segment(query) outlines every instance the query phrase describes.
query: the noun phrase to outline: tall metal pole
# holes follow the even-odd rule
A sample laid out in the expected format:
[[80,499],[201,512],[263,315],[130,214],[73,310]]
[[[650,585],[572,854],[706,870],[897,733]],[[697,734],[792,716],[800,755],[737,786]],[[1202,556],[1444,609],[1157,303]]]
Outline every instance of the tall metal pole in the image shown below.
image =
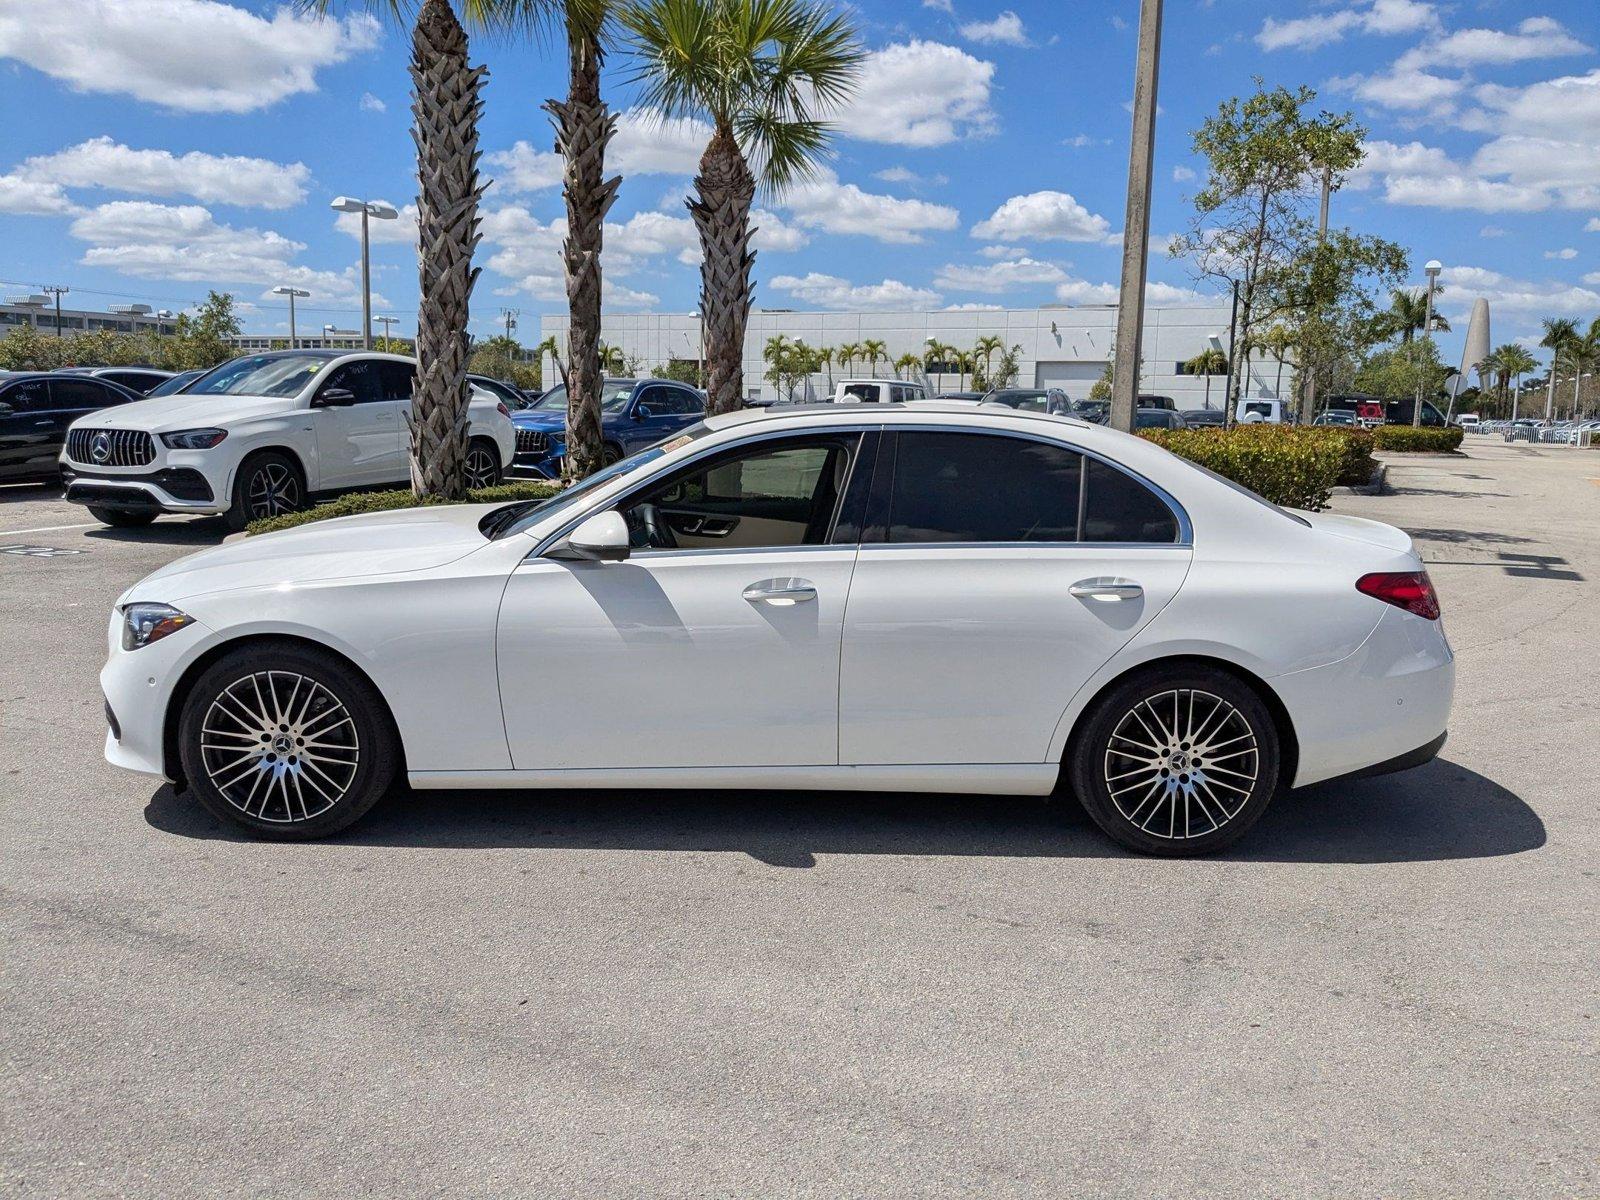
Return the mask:
[[1130,433],[1134,427],[1138,392],[1150,217],[1150,208],[1163,0],[1142,0],[1133,102],[1133,113],[1123,245],[1122,270],[1116,334],[1113,390],[1108,425]]
[[[1424,337],[1430,344],[1432,340],[1432,323],[1433,301],[1435,282],[1431,272],[1428,276],[1425,305]],[[1419,381],[1414,400],[1413,427],[1421,427],[1423,385]],[[1454,395],[1453,391],[1449,407],[1453,411]]]
[[292,289],[288,294],[289,304],[290,350],[297,349],[296,310],[296,298],[295,293]]
[[[1319,249],[1325,244],[1329,220],[1331,185],[1331,169],[1325,167],[1322,174],[1319,211],[1318,238]],[[1301,414],[1303,422],[1309,424],[1315,416],[1316,396],[1316,381],[1314,371],[1307,374],[1303,381],[1303,392],[1304,400]],[[1305,372],[1309,364],[1303,362],[1300,369]],[[1320,298],[1313,296],[1313,303],[1317,303]],[[1311,356],[1303,355],[1306,359]]]
[[363,206],[361,213],[361,260],[363,323],[363,350],[371,350],[371,303],[369,237],[369,206]]

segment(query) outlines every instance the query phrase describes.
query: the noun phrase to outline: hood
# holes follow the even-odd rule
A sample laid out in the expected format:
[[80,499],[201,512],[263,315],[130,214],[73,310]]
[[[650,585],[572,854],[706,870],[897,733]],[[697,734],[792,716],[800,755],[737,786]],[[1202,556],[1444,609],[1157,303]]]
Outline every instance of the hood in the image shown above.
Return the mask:
[[1318,531],[1400,553],[1413,553],[1412,539],[1407,533],[1393,526],[1364,518],[1328,513],[1314,513],[1296,510],[1296,514]]
[[143,400],[101,410],[81,418],[73,425],[98,428],[140,430],[155,433],[225,424],[232,425],[238,421],[293,412],[297,407],[296,397],[218,396],[180,394]]
[[565,428],[566,414],[564,410],[517,410],[512,413],[511,419],[516,428],[537,430],[547,432],[564,432]]
[[489,544],[477,525],[494,504],[429,506],[319,521],[297,529],[246,538],[178,559],[140,581],[118,601],[151,600],[175,603],[183,599],[217,592],[426,570],[442,566]]

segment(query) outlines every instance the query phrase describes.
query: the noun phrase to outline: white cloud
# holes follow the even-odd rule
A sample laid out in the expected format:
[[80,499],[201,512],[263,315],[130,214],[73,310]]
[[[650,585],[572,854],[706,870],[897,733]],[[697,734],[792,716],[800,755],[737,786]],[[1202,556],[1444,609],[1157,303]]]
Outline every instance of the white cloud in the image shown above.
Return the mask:
[[1084,133],[1080,133],[1064,139],[1061,144],[1073,148],[1084,148],[1108,143],[1108,139],[1097,138]]
[[562,157],[554,152],[537,150],[528,141],[518,141],[508,150],[492,152],[484,156],[485,165],[494,180],[495,187],[509,193],[529,193],[559,187],[562,183],[564,166]]
[[304,200],[311,173],[305,163],[279,163],[267,159],[192,151],[179,155],[160,149],[133,149],[104,135],[47,155],[31,157],[15,168],[14,177],[58,188],[101,189],[145,196],[188,196],[203,202],[276,209],[294,206]]
[[1548,251],[1544,252],[1543,258],[1554,260],[1570,260],[1576,258],[1579,252],[1574,248],[1566,247],[1556,250]]
[[1196,173],[1193,169],[1186,166],[1179,165],[1174,167],[1172,173],[1172,177],[1175,182],[1189,182],[1197,178]]
[[952,291],[990,293],[1057,283],[1067,279],[1067,273],[1058,265],[1025,257],[979,265],[947,264],[939,269],[934,278],[936,286]]
[[75,211],[75,206],[58,184],[23,177],[17,174],[0,175],[0,213],[11,215],[58,215]]
[[1485,225],[1479,231],[1480,238],[1498,238],[1506,236],[1508,231],[1501,227],[1492,225]]
[[377,20],[365,13],[338,19],[302,13],[286,4],[267,18],[214,0],[9,0],[0,10],[0,56],[13,58],[82,92],[122,94],[180,111],[245,113],[266,107],[293,95],[317,90],[316,72],[377,46],[381,35]]
[[948,312],[983,312],[1004,311],[1006,307],[998,303],[982,302],[965,302],[943,306],[937,311]]
[[1483,144],[1468,163],[1457,162],[1442,149],[1414,142],[1402,145],[1382,140],[1366,142],[1367,157],[1350,184],[1359,191],[1381,180],[1386,202],[1399,205],[1498,212],[1534,212],[1553,208],[1585,209],[1600,205],[1600,160],[1579,143],[1508,135]]
[[885,182],[917,188],[928,186],[943,186],[949,182],[948,176],[938,173],[926,176],[920,175],[903,166],[899,165],[874,172],[873,178]]
[[1454,103],[1469,87],[1465,80],[1442,77],[1420,69],[1402,69],[1397,66],[1384,73],[1339,77],[1329,80],[1329,86],[1335,90],[1348,91],[1359,99],[1389,109],[1408,112],[1423,112],[1434,118],[1448,115],[1454,111]]
[[[1094,283],[1081,279],[1071,278],[1057,286],[1056,295],[1059,300],[1071,304],[1097,305],[1118,303],[1121,294],[1118,285],[1111,283]],[[1182,306],[1214,302],[1210,299],[1191,289],[1154,281],[1146,283],[1145,294],[1146,304],[1160,306]]]
[[387,111],[387,105],[383,100],[368,90],[361,95],[359,102],[359,109],[365,112],[382,113]]
[[990,21],[976,21],[962,24],[959,28],[962,36],[968,40],[988,44],[1001,44],[1025,47],[1029,42],[1022,20],[1014,11],[1007,10],[1000,13]]
[[[654,174],[693,175],[711,135],[711,128],[700,120],[663,120],[655,109],[636,107],[618,114],[616,133],[606,152],[606,173],[627,177]],[[529,193],[561,187],[563,179],[563,158],[552,150],[540,150],[523,139],[508,149],[486,154],[484,160],[500,188],[511,194]]]
[[[399,218],[387,220],[369,219],[369,241],[374,244],[405,244],[415,246],[418,241],[418,207],[414,204],[406,204],[398,207]],[[360,214],[339,212],[334,223],[336,230],[354,238],[360,238]],[[379,199],[376,203],[389,203]]]
[[1091,243],[1107,243],[1113,238],[1106,218],[1090,212],[1070,194],[1047,190],[1012,197],[1006,201],[989,217],[977,223],[972,230],[973,236],[986,240],[1006,241],[1061,240]]
[[1482,28],[1458,30],[1441,38],[1430,40],[1408,51],[1397,60],[1396,67],[1403,70],[1430,68],[1464,68],[1483,65],[1502,65],[1586,53],[1591,48],[1570,34],[1558,21],[1548,17],[1534,17],[1522,21],[1514,32]]
[[864,141],[920,147],[940,146],[964,137],[991,135],[997,128],[997,119],[989,103],[995,65],[973,57],[957,47],[914,39],[910,43],[892,45],[868,55],[862,65],[858,90],[849,104],[832,118],[844,134]]
[[1533,317],[1552,315],[1591,316],[1600,306],[1600,292],[1584,287],[1553,281],[1537,282],[1518,279],[1487,268],[1471,266],[1447,267],[1440,276],[1447,288],[1440,303],[1447,313],[1465,319],[1475,299],[1481,297],[1488,300],[1492,312],[1498,315]]
[[922,0],[922,7],[942,12],[948,15],[954,16],[953,0]]
[[1596,233],[1600,233],[1600,217],[1593,217],[1588,220],[1584,226],[1584,232]]
[[980,256],[991,259],[1000,259],[1018,257],[1024,253],[1021,248],[1002,244],[992,244],[981,248],[978,252]]
[[954,208],[925,201],[868,193],[855,184],[841,183],[832,171],[824,168],[814,178],[796,186],[784,195],[783,202],[799,226],[836,234],[857,234],[896,244],[922,243],[926,232],[952,230],[959,226],[959,213]]
[[773,252],[791,252],[804,248],[811,240],[804,231],[786,223],[775,213],[761,209],[754,209],[751,214],[751,224],[756,227],[752,242],[755,249]]
[[821,308],[839,310],[925,310],[937,304],[940,298],[938,294],[928,289],[918,288],[893,279],[886,279],[877,284],[855,285],[840,277],[812,272],[802,277],[779,275],[769,280],[769,286],[779,291],[787,292]]
[[[81,260],[83,265],[113,270],[126,275],[189,282],[253,283],[268,286],[288,284],[307,288],[317,301],[343,302],[359,300],[359,271],[354,265],[342,271],[317,270],[293,262],[305,246],[272,230],[233,227],[217,222],[208,209],[197,205],[170,206],[146,201],[117,201],[84,212],[68,227],[72,237],[90,243]],[[373,303],[388,303],[378,295]]]
[[1393,35],[1413,33],[1438,27],[1438,17],[1434,5],[1416,0],[1374,0],[1371,4],[1320,12],[1306,17],[1284,20],[1268,17],[1255,37],[1256,44],[1268,51],[1289,48],[1307,50],[1342,40],[1348,33],[1359,32],[1374,35]]
[[1461,125],[1477,132],[1493,134],[1537,135],[1565,141],[1589,141],[1586,153],[1593,155],[1592,143],[1600,137],[1600,67],[1583,75],[1560,77],[1535,83],[1522,88],[1483,84],[1473,94],[1484,108],[1464,115]]

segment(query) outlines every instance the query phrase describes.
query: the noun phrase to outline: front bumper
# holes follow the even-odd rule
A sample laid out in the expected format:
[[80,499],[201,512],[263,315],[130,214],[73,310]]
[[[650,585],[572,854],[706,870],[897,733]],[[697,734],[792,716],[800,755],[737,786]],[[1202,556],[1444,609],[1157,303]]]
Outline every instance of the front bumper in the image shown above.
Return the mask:
[[212,631],[198,621],[154,643],[132,651],[120,648],[122,617],[120,605],[113,611],[108,636],[110,651],[99,678],[106,706],[108,727],[104,747],[105,759],[117,767],[169,779],[164,750],[165,723],[173,692],[186,670],[216,640]]
[[219,510],[211,484],[200,471],[186,467],[165,467],[152,471],[133,473],[112,473],[86,469],[63,461],[60,472],[67,489],[65,497],[70,502],[129,511],[194,512],[214,512]]

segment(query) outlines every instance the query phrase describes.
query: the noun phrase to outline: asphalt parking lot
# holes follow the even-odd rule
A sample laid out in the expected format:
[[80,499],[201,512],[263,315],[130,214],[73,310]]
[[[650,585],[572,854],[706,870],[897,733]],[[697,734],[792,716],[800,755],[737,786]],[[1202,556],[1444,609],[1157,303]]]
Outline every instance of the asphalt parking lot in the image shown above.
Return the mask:
[[1600,651],[1600,453],[1469,438],[1465,457],[1392,459],[1392,496],[1338,496],[1336,510],[1398,523],[1416,536],[1439,589],[1460,669],[1454,724],[1441,760],[1404,775],[1317,787],[1283,797],[1235,853],[1205,861],[1142,860],[1114,849],[1080,813],[1007,798],[736,793],[401,794],[332,843],[275,846],[240,840],[184,797],[105,765],[98,684],[109,604],[126,585],[173,557],[221,540],[218,521],[166,519],[145,530],[103,530],[45,488],[0,488],[0,613],[12,647],[0,660],[0,873],[5,931],[3,1185],[19,1195],[1066,1196],[1593,1196],[1600,1128],[1596,661]]

